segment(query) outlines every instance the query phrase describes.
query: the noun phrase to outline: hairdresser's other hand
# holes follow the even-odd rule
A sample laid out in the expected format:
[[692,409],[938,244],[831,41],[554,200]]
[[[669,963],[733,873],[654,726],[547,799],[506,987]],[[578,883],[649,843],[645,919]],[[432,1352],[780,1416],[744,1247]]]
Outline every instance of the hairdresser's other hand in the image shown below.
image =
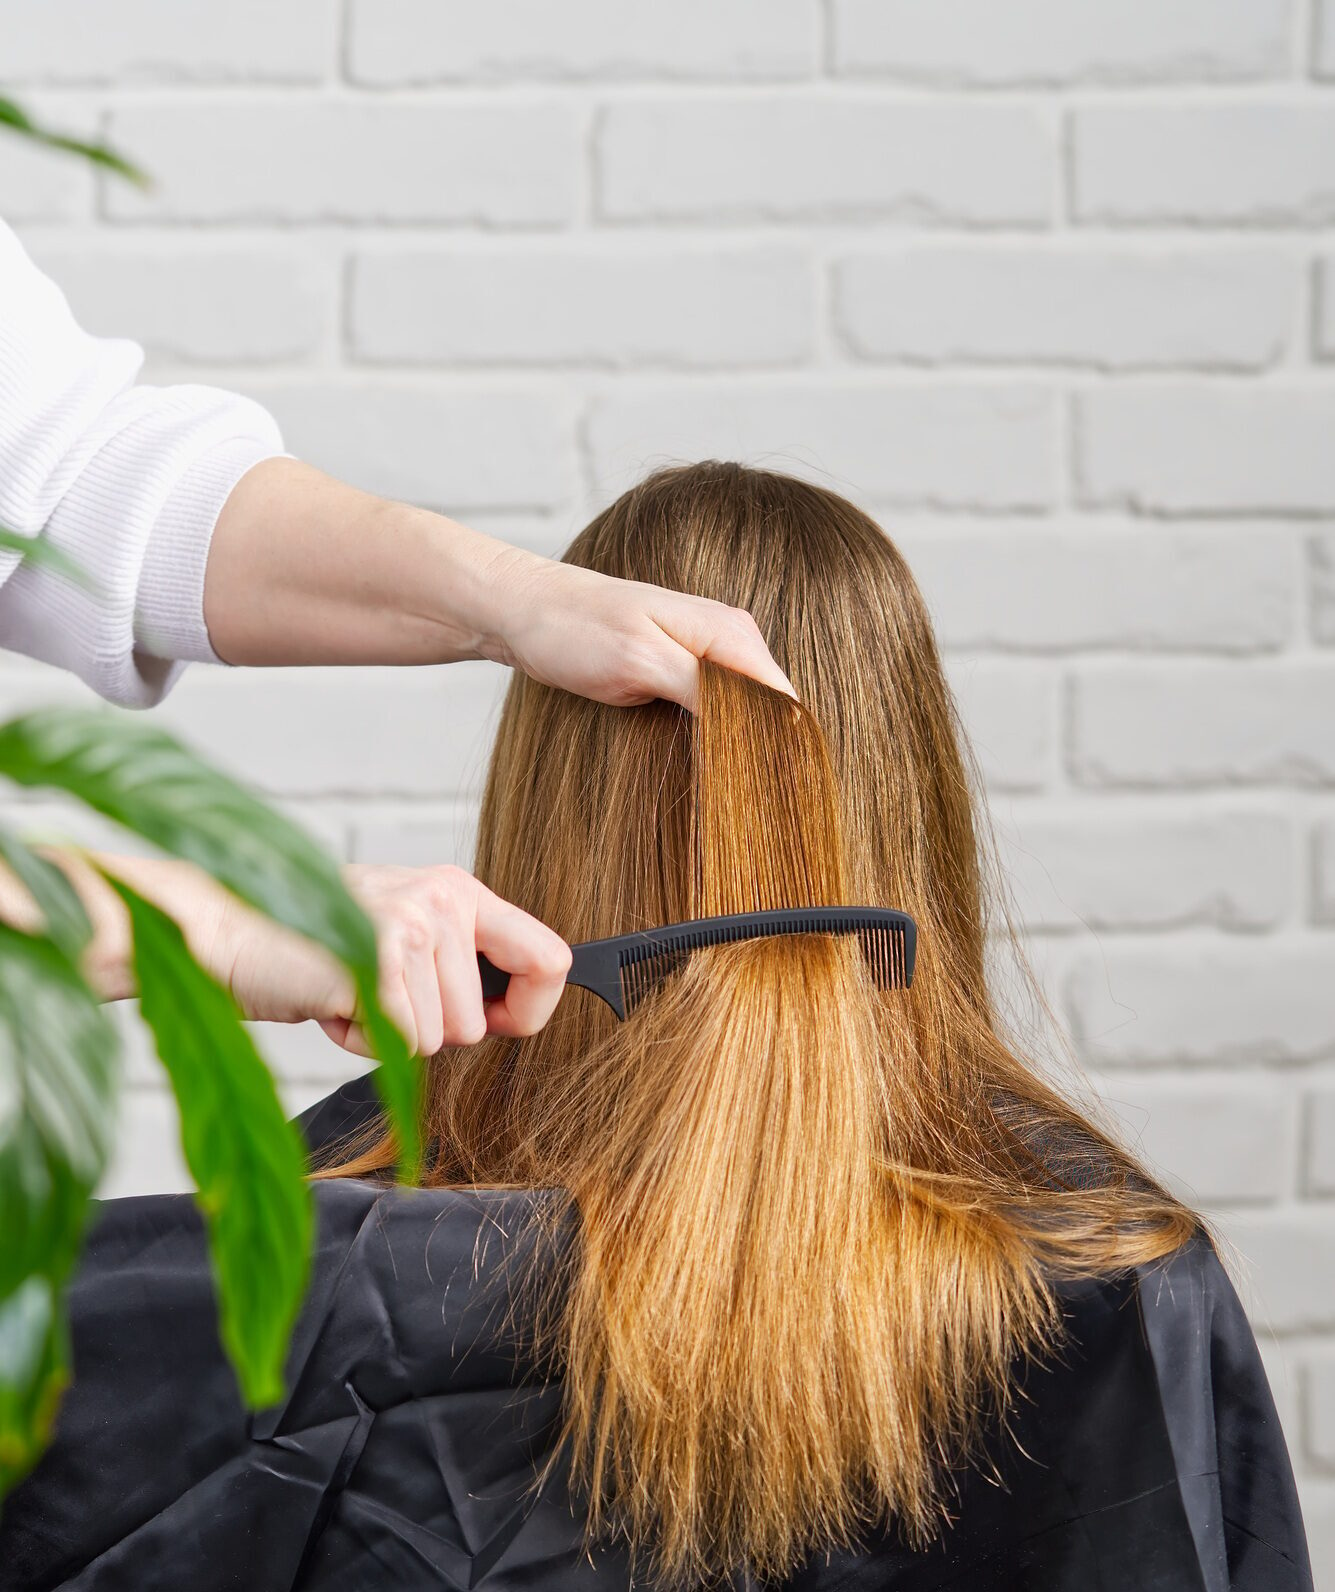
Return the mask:
[[751,614],[713,600],[608,576],[503,545],[492,557],[486,581],[499,600],[495,634],[480,644],[484,655],[519,668],[540,681],[613,705],[630,706],[661,698],[695,709],[700,660],[705,658],[795,696],[792,686],[773,658]]
[[[430,1056],[442,1048],[476,1043],[488,1033],[517,1036],[534,1033],[548,1021],[562,992],[572,953],[554,931],[496,895],[468,873],[453,866],[413,867],[354,865],[344,868],[345,883],[376,926],[380,963],[380,995],[385,1010],[417,1053]],[[229,898],[210,961],[225,968],[229,987],[248,1018],[293,1022],[314,1019],[334,1042],[359,1055],[370,1053],[357,1018],[355,993],[345,969],[323,950],[273,925]],[[476,957],[479,951],[512,975],[504,998],[483,1003]]]

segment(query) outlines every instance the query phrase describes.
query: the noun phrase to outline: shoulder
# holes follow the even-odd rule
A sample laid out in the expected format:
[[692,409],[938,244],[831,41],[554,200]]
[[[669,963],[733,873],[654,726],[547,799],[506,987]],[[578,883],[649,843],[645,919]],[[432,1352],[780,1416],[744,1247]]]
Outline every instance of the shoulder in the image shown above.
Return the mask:
[[369,1072],[346,1083],[302,1112],[294,1119],[306,1142],[309,1151],[313,1157],[341,1140],[375,1126],[381,1121],[383,1113],[374,1073]]

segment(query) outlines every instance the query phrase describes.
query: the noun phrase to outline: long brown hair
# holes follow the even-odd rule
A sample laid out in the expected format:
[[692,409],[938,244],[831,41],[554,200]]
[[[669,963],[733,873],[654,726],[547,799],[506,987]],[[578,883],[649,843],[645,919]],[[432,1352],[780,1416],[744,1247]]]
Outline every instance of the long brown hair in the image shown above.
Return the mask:
[[[481,812],[477,875],[573,942],[714,912],[845,902],[901,907],[917,919],[919,964],[911,992],[876,990],[852,941],[813,936],[726,946],[698,954],[622,1025],[593,996],[572,988],[542,1034],[444,1053],[430,1067],[426,1119],[433,1184],[500,1184],[564,1189],[579,1237],[548,1298],[573,1480],[587,1501],[590,1537],[620,1531],[668,1582],[711,1581],[743,1565],[759,1576],[784,1574],[811,1551],[888,1520],[918,1543],[940,1526],[947,1469],[969,1457],[987,1420],[1003,1417],[1018,1361],[1050,1351],[1061,1333],[1054,1280],[1146,1264],[1183,1244],[1197,1222],[1004,1039],[987,985],[979,836],[960,729],[923,602],[900,555],[874,522],[831,492],[779,475],[714,462],[660,472],[618,500],[574,540],[567,561],[748,607],[804,704],[706,664],[695,716],[661,702],[632,710],[603,706],[516,676],[503,709]],[[394,1145],[385,1136],[336,1170],[358,1176],[390,1165]]]

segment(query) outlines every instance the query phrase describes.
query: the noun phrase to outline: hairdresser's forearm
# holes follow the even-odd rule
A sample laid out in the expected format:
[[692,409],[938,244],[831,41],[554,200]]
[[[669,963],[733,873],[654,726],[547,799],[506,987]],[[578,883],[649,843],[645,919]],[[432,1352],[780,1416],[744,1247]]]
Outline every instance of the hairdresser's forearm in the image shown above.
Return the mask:
[[442,516],[362,492],[293,459],[274,458],[252,468],[235,486],[217,522],[208,559],[204,595],[205,617],[213,649],[233,664],[418,664],[478,657],[495,651],[497,564],[529,556]]
[[[42,847],[41,854],[61,868],[81,899],[93,931],[82,958],[83,971],[95,993],[103,1000],[127,999],[137,991],[132,964],[132,939],[126,906],[99,870],[114,874],[178,923],[195,958],[217,976],[226,972],[212,965],[212,955],[225,899],[222,889],[193,865],[169,859],[85,854],[57,847]],[[25,889],[7,869],[0,868],[0,919],[27,932],[41,930],[43,918]]]

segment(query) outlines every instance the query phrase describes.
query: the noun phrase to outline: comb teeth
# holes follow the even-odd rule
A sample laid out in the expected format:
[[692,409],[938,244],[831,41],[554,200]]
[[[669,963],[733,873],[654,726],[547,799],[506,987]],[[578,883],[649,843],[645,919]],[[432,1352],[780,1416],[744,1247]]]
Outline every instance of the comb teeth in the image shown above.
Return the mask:
[[656,934],[653,942],[624,947],[618,955],[622,999],[627,1015],[687,961],[692,951],[708,946],[798,933],[821,934],[844,934],[855,932],[875,984],[884,990],[907,987],[905,931],[901,925],[852,927],[844,917],[837,920],[814,913],[796,929],[790,925],[747,923],[705,929],[693,928],[669,934]]
[[905,939],[903,930],[897,927],[874,927],[858,930],[858,938],[877,986],[884,989],[903,988],[907,984],[905,964]]

